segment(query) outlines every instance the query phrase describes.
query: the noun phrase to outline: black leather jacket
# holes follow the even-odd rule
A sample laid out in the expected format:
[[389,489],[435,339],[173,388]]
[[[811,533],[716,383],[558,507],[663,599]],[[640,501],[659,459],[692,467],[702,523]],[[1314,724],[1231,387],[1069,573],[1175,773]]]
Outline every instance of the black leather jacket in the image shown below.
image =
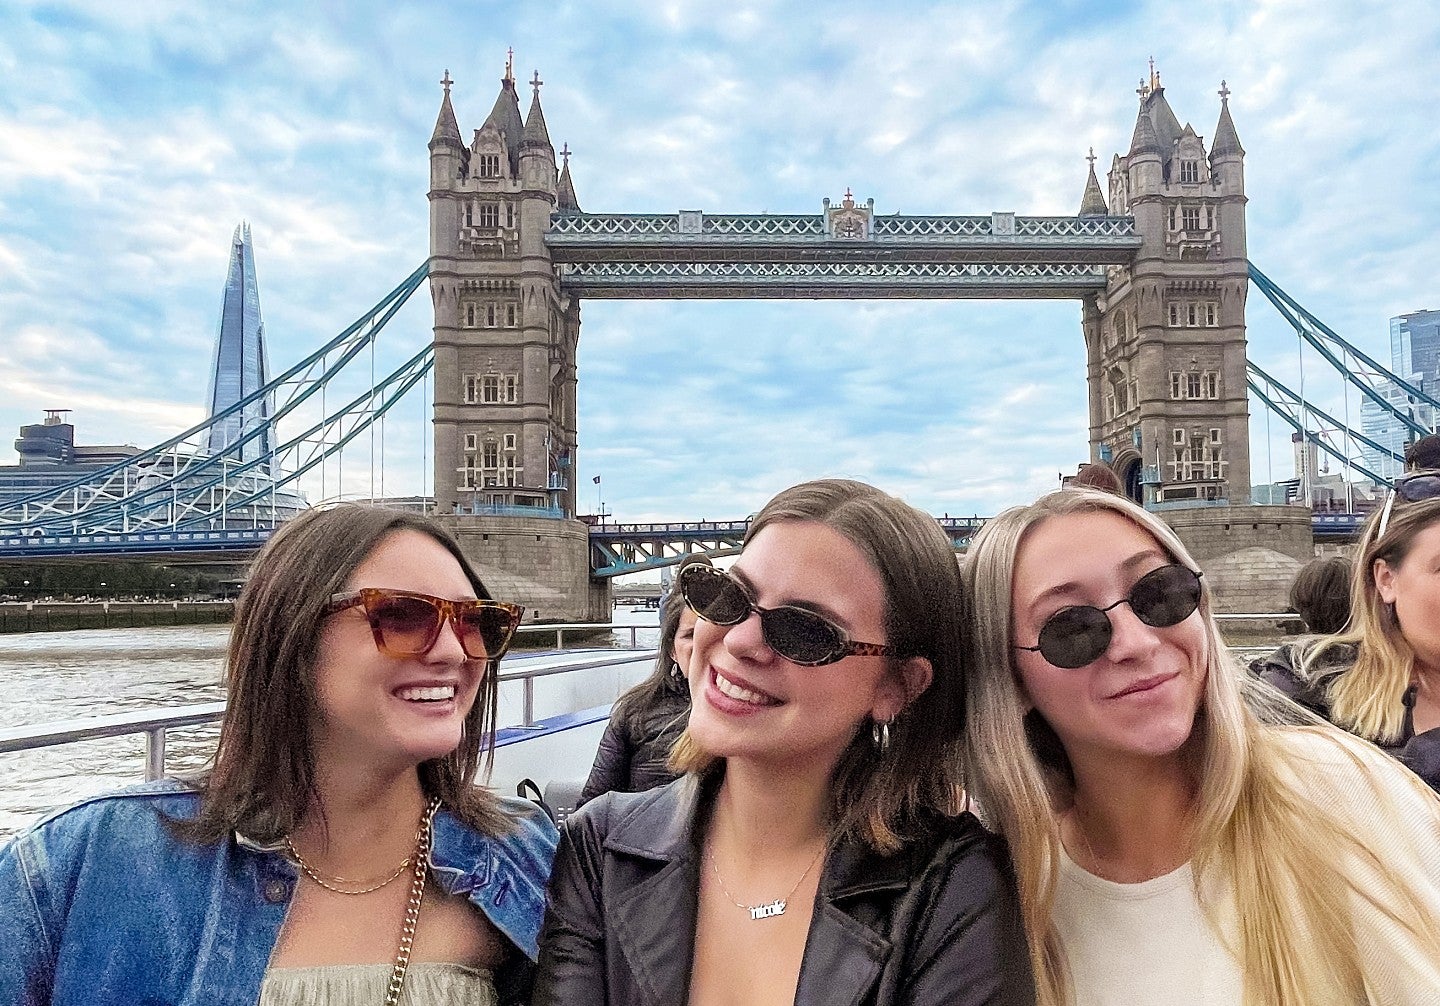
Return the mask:
[[[1005,845],[967,813],[957,818],[935,818],[926,834],[891,856],[878,855],[859,843],[842,843],[831,852],[819,883],[794,1000],[797,1006],[977,1006],[981,1004],[1032,1006],[1035,993],[1013,876]],[[607,793],[566,820],[551,878],[550,900],[541,941],[534,1006],[676,1006],[688,1000],[696,923],[700,859],[694,827],[701,809],[701,787],[689,776],[660,789],[638,794]]]
[[[1351,668],[1356,658],[1355,646],[1337,645],[1324,654],[1319,666],[1310,669],[1309,677],[1301,670],[1311,649],[1322,640],[1308,639],[1295,643],[1284,644],[1272,653],[1251,663],[1250,671],[1320,717],[1333,723],[1328,692],[1336,677]],[[1414,730],[1413,717],[1417,688],[1412,684],[1401,698],[1405,708],[1400,737],[1392,744],[1383,744],[1372,738],[1366,738],[1407,766],[1440,794],[1440,727],[1416,734]]]
[[633,728],[627,715],[612,715],[599,744],[594,764],[580,795],[578,805],[608,791],[638,792],[664,785],[676,778],[676,773],[669,769],[667,762],[671,749],[687,724],[690,706],[689,693],[683,687],[666,691],[648,707]]

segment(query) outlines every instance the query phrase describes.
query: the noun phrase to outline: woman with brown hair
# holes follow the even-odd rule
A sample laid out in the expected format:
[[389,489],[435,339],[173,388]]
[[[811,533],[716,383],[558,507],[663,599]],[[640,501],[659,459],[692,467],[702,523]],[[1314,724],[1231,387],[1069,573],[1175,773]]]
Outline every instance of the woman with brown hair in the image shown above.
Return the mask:
[[1312,718],[1235,668],[1213,617],[1206,579],[1171,528],[1131,502],[1103,492],[1066,490],[1002,513],[987,523],[972,545],[964,568],[975,662],[968,683],[967,757],[975,799],[1014,853],[1040,1002],[1048,1006],[1181,1002],[1209,1006],[1426,1006],[1440,1001],[1440,800],[1410,773],[1363,742]]
[[200,1003],[440,1003],[526,1003],[555,831],[536,806],[498,797],[475,783],[479,764],[492,751],[498,667],[523,610],[492,598],[451,535],[425,517],[372,507],[343,505],[304,513],[279,529],[257,558],[237,605],[226,665],[228,701],[212,769],[194,782],[165,781],[94,799],[48,818],[0,851],[0,1001],[25,1004]]
[[[684,730],[690,708],[689,686],[684,673],[691,653],[697,616],[689,609],[677,584],[676,589],[667,596],[662,607],[656,667],[647,678],[626,692],[614,703],[608,724],[600,740],[592,769],[581,791],[577,806],[608,791],[638,792],[670,783],[679,774],[669,766],[670,751]],[[691,565],[712,565],[707,556],[689,556],[680,566],[680,575]]]
[[685,600],[699,617],[688,670],[692,710],[672,761],[687,776],[651,792],[599,796],[566,821],[556,862],[536,984],[536,1006],[583,1003],[587,1006],[850,1003],[856,1006],[1030,1004],[1034,995],[1005,847],[958,807],[958,750],[963,722],[962,607],[954,549],[934,519],[865,484],[825,479],[793,487],[772,498],[749,526],[741,555],[727,571],[693,566],[680,579]]

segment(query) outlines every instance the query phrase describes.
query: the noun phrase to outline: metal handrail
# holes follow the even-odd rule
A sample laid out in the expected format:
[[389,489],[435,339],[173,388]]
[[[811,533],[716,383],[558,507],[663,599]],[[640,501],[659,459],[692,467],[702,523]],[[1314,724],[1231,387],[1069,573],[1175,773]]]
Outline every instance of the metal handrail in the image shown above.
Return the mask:
[[[0,755],[90,740],[143,733],[145,737],[145,780],[152,781],[164,777],[167,733],[171,729],[212,723],[222,719],[226,706],[224,701],[128,712],[103,716],[0,729]],[[534,679],[655,658],[658,649],[619,649],[612,655],[500,673],[499,682],[522,681],[522,726],[534,726]]]

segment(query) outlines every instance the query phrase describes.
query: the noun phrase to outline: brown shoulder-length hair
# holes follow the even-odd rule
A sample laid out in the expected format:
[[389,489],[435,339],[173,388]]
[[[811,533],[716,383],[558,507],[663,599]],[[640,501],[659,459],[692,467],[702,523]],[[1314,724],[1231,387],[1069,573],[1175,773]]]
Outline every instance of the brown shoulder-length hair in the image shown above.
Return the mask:
[[[450,533],[425,516],[394,509],[347,503],[305,512],[281,526],[257,556],[237,602],[225,666],[228,700],[211,769],[199,780],[203,799],[197,818],[176,824],[182,836],[201,842],[215,842],[236,831],[261,842],[273,841],[297,828],[317,792],[312,730],[318,712],[314,673],[326,602],[345,588],[352,573],[387,535],[406,530],[427,534],[454,557],[480,599],[492,597]],[[497,713],[498,685],[495,660],[490,662],[456,750],[418,766],[422,787],[469,825],[492,835],[508,830],[507,820],[490,790],[475,784],[483,753],[488,774]]]
[[[832,837],[855,837],[877,851],[892,852],[920,828],[927,813],[954,814],[962,787],[959,766],[965,712],[963,625],[965,613],[957,561],[952,544],[935,518],[868,484],[842,479],[822,479],[791,487],[770,500],[749,525],[744,544],[771,525],[789,522],[818,522],[837,532],[861,550],[880,577],[886,598],[886,642],[897,648],[899,656],[891,659],[891,674],[909,657],[927,658],[934,670],[931,683],[889,725],[889,750],[877,753],[869,721],[862,725],[838,761],[831,778],[829,815]],[[700,747],[687,731],[677,743],[670,762],[675,769],[716,777],[724,763]]]

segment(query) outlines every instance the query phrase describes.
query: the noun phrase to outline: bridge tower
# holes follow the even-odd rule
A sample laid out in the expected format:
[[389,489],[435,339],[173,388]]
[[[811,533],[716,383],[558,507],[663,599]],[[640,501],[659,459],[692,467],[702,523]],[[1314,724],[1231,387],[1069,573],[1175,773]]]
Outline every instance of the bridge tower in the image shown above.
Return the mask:
[[[1147,504],[1224,500],[1240,506],[1250,502],[1245,307],[1247,287],[1244,155],[1228,107],[1228,90],[1222,83],[1219,119],[1209,149],[1191,125],[1180,126],[1153,67],[1139,88],[1140,104],[1129,152],[1114,155],[1109,173],[1109,213],[1133,216],[1142,244],[1131,266],[1110,267],[1105,292],[1085,299],[1083,321],[1087,352],[1092,459],[1112,463],[1134,498]],[[1105,214],[1107,207],[1094,170],[1094,152],[1080,215]]]
[[559,172],[540,101],[541,78],[535,73],[528,113],[523,118],[511,59],[491,111],[468,145],[463,141],[451,99],[452,80],[446,71],[442,102],[430,143],[430,281],[434,312],[434,493],[438,515],[453,524],[463,546],[498,596],[525,604],[532,615],[546,619],[609,619],[609,582],[591,580],[587,526],[576,520],[576,358],[580,321],[579,303],[562,292],[544,238],[555,210],[578,210],[566,152]]
[[[1243,150],[1228,107],[1229,91],[1222,80],[1219,117],[1207,151],[1204,138],[1175,117],[1153,65],[1138,89],[1140,104],[1128,153],[1114,155],[1109,173],[1109,213],[1133,216],[1141,244],[1131,265],[1109,267],[1104,292],[1084,299],[1082,323],[1086,340],[1092,458],[1112,463],[1133,499],[1156,509],[1203,565],[1221,611],[1281,611],[1294,572],[1315,553],[1308,508],[1251,505],[1245,310],[1248,287]],[[1107,212],[1092,157],[1080,216]]]
[[430,282],[435,315],[434,482],[437,509],[441,514],[480,507],[549,508],[572,516],[575,510],[576,384],[575,358],[579,331],[579,306],[561,292],[544,238],[556,207],[577,209],[568,166],[559,174],[540,101],[541,79],[535,74],[529,112],[522,120],[512,62],[508,66],[492,110],[467,147],[463,142],[451,101],[449,74],[445,75],[442,103],[430,144]]

